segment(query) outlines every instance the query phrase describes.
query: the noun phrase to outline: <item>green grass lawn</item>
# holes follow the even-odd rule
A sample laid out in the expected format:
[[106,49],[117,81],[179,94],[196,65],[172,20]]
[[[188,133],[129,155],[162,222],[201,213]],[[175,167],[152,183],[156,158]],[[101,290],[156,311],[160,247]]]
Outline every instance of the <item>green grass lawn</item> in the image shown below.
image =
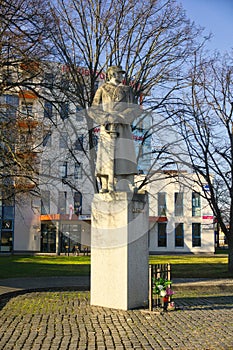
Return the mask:
[[[90,256],[26,256],[12,256],[0,256],[0,278],[25,277],[59,276],[67,276],[90,275],[90,266],[91,260]],[[227,256],[225,255],[206,256],[184,255],[164,256],[158,255],[156,256],[150,256],[149,262],[155,264],[171,263],[172,267],[172,278],[226,278],[233,277],[227,270]]]
[[172,278],[232,278],[233,275],[228,272],[228,267],[227,265],[228,259],[226,255],[203,256],[187,255],[176,255],[172,256],[150,256],[150,263],[155,264],[161,264],[170,263],[172,272]]
[[31,277],[54,276],[69,276],[86,275],[90,274],[90,257],[88,256],[24,256],[13,256],[0,256],[0,278],[25,277]]

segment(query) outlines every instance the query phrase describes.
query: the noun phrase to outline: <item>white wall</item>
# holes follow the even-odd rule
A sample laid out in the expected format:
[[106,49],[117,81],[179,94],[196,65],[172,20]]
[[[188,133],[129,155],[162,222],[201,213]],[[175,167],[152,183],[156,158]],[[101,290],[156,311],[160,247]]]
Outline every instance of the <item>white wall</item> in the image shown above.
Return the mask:
[[[150,222],[149,243],[149,248],[150,252],[158,252],[162,253],[166,252],[183,253],[213,253],[215,249],[214,240],[214,230],[212,212],[206,200],[201,197],[201,216],[192,216],[192,193],[194,190],[203,194],[202,189],[194,182],[195,178],[195,174],[184,173],[179,174],[179,182],[177,177],[172,178],[162,173],[157,173],[153,175],[150,183],[147,187],[149,194],[149,202],[150,214],[149,214],[154,222]],[[158,197],[157,192],[166,192],[167,216],[167,247],[158,247]],[[174,192],[184,192],[183,209],[183,216],[179,217],[174,214]],[[192,223],[201,223],[201,247],[192,247]],[[184,247],[175,247],[175,229],[176,223],[184,223]]]
[[40,209],[38,201],[34,198],[27,194],[21,194],[16,196],[15,215],[14,240],[13,242],[14,246],[14,251],[31,251],[36,252],[40,251],[40,222],[39,209]]

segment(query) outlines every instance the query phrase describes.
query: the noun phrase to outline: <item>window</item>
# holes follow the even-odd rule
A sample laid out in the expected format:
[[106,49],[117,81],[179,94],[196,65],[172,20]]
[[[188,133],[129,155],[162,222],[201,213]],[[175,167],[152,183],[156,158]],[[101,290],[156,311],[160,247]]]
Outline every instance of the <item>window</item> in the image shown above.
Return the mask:
[[53,110],[53,106],[51,102],[47,101],[46,101],[44,105],[44,117],[47,118],[52,119]]
[[45,73],[44,75],[45,85],[46,87],[51,89],[52,87],[53,89],[53,86],[55,78],[53,73]]
[[68,134],[67,132],[62,132],[60,135],[59,143],[59,147],[62,148],[67,148],[67,144]]
[[49,132],[44,136],[43,141],[43,146],[46,147],[44,146],[51,147],[51,132]]
[[63,91],[69,90],[70,86],[70,80],[68,78],[64,77],[61,79],[61,84]]
[[76,121],[83,121],[83,108],[80,106],[76,106]]
[[158,195],[158,216],[166,216],[166,193],[163,192],[159,192]]
[[201,216],[201,206],[200,193],[193,192],[192,195],[192,216]]
[[3,95],[1,96],[0,97],[0,106],[1,114],[6,117],[15,117],[16,115],[19,104],[19,100],[18,96],[14,95]]
[[184,236],[183,223],[176,223],[175,230],[175,247],[184,247]]
[[183,216],[183,192],[176,192],[175,195],[174,199],[175,203],[174,202],[175,208],[175,216]]
[[63,102],[62,104],[61,102],[60,109],[60,116],[62,120],[64,120],[68,118],[69,116],[69,104],[67,102]]
[[67,192],[59,192],[58,197],[58,213],[61,214],[66,214],[66,208],[67,196]]
[[51,164],[50,160],[44,160],[46,159],[42,160],[41,167],[41,171],[42,175],[50,175],[51,171]]
[[67,178],[67,172],[68,164],[65,160],[64,162],[60,162],[59,167],[59,177],[62,178]]
[[82,193],[80,192],[75,192],[74,195],[74,210],[75,214],[81,214],[82,212]]
[[41,214],[46,214],[50,213],[50,191],[48,191],[42,190],[41,193]]
[[92,131],[91,137],[92,145],[90,142],[90,149],[92,149],[92,147],[96,147],[95,148],[97,152],[98,141],[98,137],[95,133],[93,129]]
[[24,102],[21,103],[21,112],[25,115],[29,116],[33,116],[33,102],[22,101]]
[[75,149],[81,151],[83,151],[83,142],[84,140],[83,135],[79,135],[76,140],[75,145]]
[[75,179],[81,179],[82,177],[82,164],[80,163],[75,163],[74,176]]
[[167,224],[165,223],[158,223],[158,247],[166,247],[167,245],[167,230],[166,232]]
[[201,247],[201,224],[199,223],[192,223],[192,246],[195,247]]

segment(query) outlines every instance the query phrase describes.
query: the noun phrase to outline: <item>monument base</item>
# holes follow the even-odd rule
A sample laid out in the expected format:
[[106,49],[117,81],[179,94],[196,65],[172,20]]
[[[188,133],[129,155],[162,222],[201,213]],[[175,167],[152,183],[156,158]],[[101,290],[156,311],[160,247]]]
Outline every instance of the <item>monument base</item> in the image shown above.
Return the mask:
[[114,193],[95,194],[92,206],[92,224],[91,247],[91,305],[127,310],[143,306],[148,301],[148,199],[147,194],[135,194],[128,192],[112,192]]

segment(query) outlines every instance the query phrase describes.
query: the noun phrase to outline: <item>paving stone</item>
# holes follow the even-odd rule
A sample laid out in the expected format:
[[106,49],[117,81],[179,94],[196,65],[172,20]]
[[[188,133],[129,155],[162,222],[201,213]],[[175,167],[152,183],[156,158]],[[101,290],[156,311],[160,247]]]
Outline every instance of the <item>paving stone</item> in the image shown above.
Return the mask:
[[[32,312],[19,306],[27,301],[28,295],[21,295],[11,299],[3,305],[0,314],[1,321],[0,326],[0,349],[9,350],[77,350],[111,350],[140,349],[153,350],[229,350],[233,349],[233,296],[202,298],[176,299],[179,310],[165,313],[156,313],[143,310],[122,311],[90,306],[87,298],[79,298],[78,294],[70,298],[61,298],[60,304],[64,299],[64,305],[60,305],[58,310],[50,308],[41,311],[38,306],[32,307]],[[41,293],[30,293],[30,301],[35,303]],[[38,313],[34,312],[38,308]]]

